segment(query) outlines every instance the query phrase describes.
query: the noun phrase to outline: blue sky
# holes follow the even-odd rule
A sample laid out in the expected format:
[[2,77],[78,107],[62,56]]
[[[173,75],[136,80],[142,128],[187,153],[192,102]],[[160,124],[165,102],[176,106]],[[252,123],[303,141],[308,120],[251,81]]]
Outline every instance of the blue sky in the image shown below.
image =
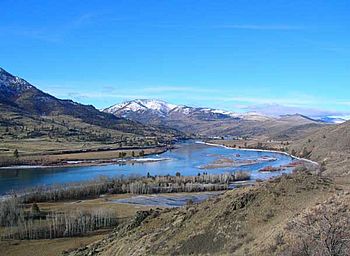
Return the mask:
[[307,1],[257,0],[214,1],[210,0],[166,0],[72,1],[66,0],[56,1],[2,0],[0,23],[0,66],[12,73],[24,78],[43,90],[61,98],[69,98],[85,104],[92,104],[99,108],[106,107],[115,103],[136,98],[157,98],[180,104],[220,108],[233,111],[300,112],[307,114],[350,115],[350,1],[311,0]]

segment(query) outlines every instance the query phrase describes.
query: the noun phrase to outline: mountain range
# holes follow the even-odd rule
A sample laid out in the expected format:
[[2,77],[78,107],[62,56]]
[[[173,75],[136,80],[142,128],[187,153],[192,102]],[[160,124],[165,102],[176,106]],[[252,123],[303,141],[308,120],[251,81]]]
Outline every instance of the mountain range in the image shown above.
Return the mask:
[[288,139],[297,137],[304,133],[310,132],[329,123],[333,123],[331,119],[326,122],[322,120],[315,120],[306,116],[298,114],[275,117],[260,114],[255,112],[243,113],[237,113],[215,109],[171,104],[161,100],[145,99],[137,99],[112,106],[103,110],[104,112],[109,113],[148,125],[164,126],[173,128],[186,133],[199,134],[205,136],[267,136],[272,139]]
[[118,116],[122,116],[128,118],[132,118],[132,115],[144,115],[142,116],[152,115],[159,118],[191,117],[195,117],[202,120],[234,119],[240,119],[261,121],[269,119],[269,117],[253,112],[241,114],[236,113],[223,110],[214,109],[210,108],[196,107],[192,107],[183,105],[177,105],[165,102],[166,101],[151,99],[137,99],[135,100],[129,101],[119,104],[117,104],[103,110],[104,112],[111,113]]
[[[59,99],[40,90],[25,80],[15,76],[0,68],[0,108],[1,112],[0,125],[5,131],[9,127],[23,127],[19,129],[14,129],[11,135],[20,138],[33,137],[50,134],[51,137],[59,136],[64,138],[72,134],[81,140],[99,139],[104,140],[110,136],[114,137],[113,141],[120,140],[114,136],[129,136],[156,137],[161,141],[171,140],[176,137],[197,136],[213,137],[218,136],[251,137],[262,137],[270,139],[283,140],[298,138],[305,134],[311,133],[317,129],[330,123],[342,121],[328,118],[317,120],[299,114],[274,117],[260,114],[255,112],[243,113],[236,113],[228,111],[202,107],[194,107],[171,104],[161,100],[143,99],[134,100],[114,105],[101,111],[90,105],[85,105],[69,100]],[[18,130],[28,129],[32,125],[29,132],[18,134]],[[46,133],[44,128],[51,127]],[[64,130],[62,126],[67,126]]]
[[73,139],[79,137],[86,140],[111,137],[119,141],[116,137],[138,137],[157,137],[161,140],[168,140],[175,136],[179,135],[179,132],[168,129],[162,129],[155,127],[147,126],[141,123],[100,111],[91,105],[86,105],[80,104],[71,100],[65,100],[59,99],[38,89],[24,79],[14,76],[0,67],[0,129],[8,130],[13,129],[9,132],[2,132],[3,137],[16,137],[24,139],[47,135],[54,137],[58,136],[64,138],[71,134]]

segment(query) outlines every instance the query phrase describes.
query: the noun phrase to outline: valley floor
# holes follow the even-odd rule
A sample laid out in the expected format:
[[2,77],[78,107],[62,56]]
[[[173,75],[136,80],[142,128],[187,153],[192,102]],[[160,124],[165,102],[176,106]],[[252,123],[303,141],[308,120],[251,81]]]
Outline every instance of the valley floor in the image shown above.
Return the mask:
[[[1,144],[0,153],[0,166],[26,165],[61,166],[82,166],[103,164],[116,162],[118,159],[122,159],[147,155],[158,154],[165,152],[169,147],[161,146],[139,147],[140,146],[118,148],[113,145],[94,143],[88,143],[68,142],[64,143],[54,142],[50,142],[43,140],[24,140],[20,142],[5,141]],[[14,157],[13,152],[17,149],[18,151],[18,157]]]
[[[112,230],[99,230],[84,236],[52,239],[26,240],[16,240],[0,241],[1,250],[0,255],[13,256],[31,256],[35,255],[40,256],[57,256],[62,255],[63,252],[68,251],[85,246],[97,240],[104,238]],[[123,199],[133,196],[129,194],[125,194],[123,195],[112,195],[101,198],[88,200],[68,201],[49,203],[38,203],[40,210],[48,212],[52,211],[55,212],[68,212],[77,208],[82,210],[86,209],[90,210],[97,209],[112,209],[121,221],[125,221],[132,218],[136,213],[138,211],[145,211],[155,207],[149,206],[126,204],[119,204],[111,201],[119,199]],[[0,229],[0,235],[1,233],[1,227]]]
[[[4,255],[16,256],[21,255],[60,255],[64,252],[68,256],[113,255],[282,255],[291,256],[297,255],[302,243],[299,238],[307,240],[308,236],[298,233],[298,225],[302,225],[305,216],[313,216],[315,221],[322,221],[322,216],[336,216],[340,215],[350,220],[350,175],[344,175],[340,177],[326,177],[310,173],[306,171],[286,175],[262,182],[257,182],[254,186],[236,189],[205,201],[199,204],[187,205],[181,208],[169,209],[160,207],[154,210],[156,207],[126,204],[119,204],[111,201],[130,197],[132,195],[113,195],[91,200],[74,201],[54,203],[38,203],[40,209],[47,211],[67,211],[76,207],[91,209],[101,207],[113,209],[124,224],[114,230],[96,232],[84,237],[29,241],[4,241],[0,242]],[[215,140],[209,142],[236,148],[259,148],[282,151],[289,146],[289,142],[236,141]],[[86,153],[86,159],[93,159],[97,157],[110,157],[117,152],[110,151],[106,152]],[[136,221],[134,217],[138,211],[143,211],[145,216]],[[314,248],[321,245],[311,239],[310,242]],[[74,152],[69,159],[78,159]],[[339,222],[347,229],[350,225]],[[301,228],[309,229],[307,225]]]
[[[31,256],[35,255],[42,256],[58,256],[65,252],[68,252],[80,247],[84,247],[94,242],[102,239],[112,231],[111,229],[107,230],[101,230],[93,232],[84,236],[50,239],[28,240],[10,240],[0,241],[0,246],[2,249],[0,255],[13,256]],[[82,210],[86,209],[91,210],[96,209],[112,209],[116,214],[121,222],[129,223],[138,211],[148,211],[152,209],[163,209],[167,208],[160,205],[146,205],[141,202],[135,203],[119,203],[118,200],[123,200],[132,199],[140,195],[126,194],[119,194],[117,195],[108,195],[95,199],[54,202],[37,203],[40,210],[46,212],[68,212],[78,208]],[[189,198],[199,196],[203,196],[203,193],[189,193],[183,192],[181,193],[175,193],[157,194],[153,196],[161,199],[168,198],[172,200],[177,197],[181,198],[185,197]],[[32,206],[28,203],[28,207]],[[0,236],[1,234],[1,227],[0,229]],[[216,191],[214,194],[218,194]]]

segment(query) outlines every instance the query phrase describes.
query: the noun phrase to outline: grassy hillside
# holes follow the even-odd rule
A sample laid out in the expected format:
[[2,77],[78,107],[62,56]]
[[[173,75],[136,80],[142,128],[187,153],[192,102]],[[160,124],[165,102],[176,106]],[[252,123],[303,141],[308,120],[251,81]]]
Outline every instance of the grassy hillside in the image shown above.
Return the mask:
[[337,175],[340,174],[349,174],[350,168],[350,121],[349,121],[342,124],[334,126],[327,126],[303,138],[292,143],[290,147],[290,151],[297,155],[303,156],[319,162],[325,166],[327,174]]
[[[76,251],[70,255],[298,255],[298,239],[294,237],[296,232],[291,225],[303,214],[314,211],[324,200],[329,200],[326,211],[332,209],[334,205],[340,204],[333,197],[337,197],[349,209],[350,198],[349,193],[336,186],[331,180],[317,176],[299,173],[292,175],[286,175],[276,179],[258,184],[253,187],[239,189],[227,192],[218,198],[214,198],[197,205],[190,205],[182,208],[144,213],[138,220],[128,226],[118,230],[107,238],[93,244],[83,250]],[[292,254],[293,250],[297,254]]]
[[[242,188],[226,192],[217,198],[210,199],[198,205],[190,205],[178,209],[160,210],[145,212],[132,223],[125,227],[117,230],[106,238],[78,251],[74,251],[69,255],[225,255],[283,255],[287,256],[306,255],[348,255],[350,251],[349,237],[350,221],[350,176],[346,175],[349,165],[349,148],[350,122],[335,126],[327,126],[292,143],[288,148],[293,154],[326,163],[326,171],[321,175],[316,175],[303,171],[259,183],[251,187]],[[329,178],[328,174],[342,174],[342,177]]]
[[[264,137],[269,139],[282,140],[288,140],[297,138],[306,134],[311,133],[320,128],[326,126],[326,124],[305,118],[301,116],[291,116],[278,119],[272,118],[268,118],[261,120],[249,120],[229,118],[223,119],[209,119],[205,120],[197,118],[196,116],[185,116],[175,117],[170,117],[166,120],[161,121],[153,116],[152,118],[144,122],[144,123],[152,125],[157,125],[161,124],[167,127],[170,127],[189,134],[195,134],[205,136],[228,136],[226,135],[245,137]],[[135,115],[133,120],[138,120]]]
[[[88,153],[84,151],[126,148],[140,148],[157,147],[169,142],[175,138],[175,133],[155,130],[154,132],[149,128],[144,130],[136,125],[130,124],[130,128],[120,130],[102,127],[83,122],[79,119],[67,115],[45,116],[34,115],[11,107],[0,104],[0,165],[23,164],[25,163],[30,164],[48,164],[56,162],[62,159],[70,159],[68,152],[82,152],[77,159],[85,159],[93,157]],[[99,155],[100,158],[116,158],[119,153],[109,154],[101,157],[102,151]],[[140,135],[126,131],[135,128],[140,129]],[[15,157],[15,151],[18,151],[18,157]],[[124,127],[129,123],[125,123]]]

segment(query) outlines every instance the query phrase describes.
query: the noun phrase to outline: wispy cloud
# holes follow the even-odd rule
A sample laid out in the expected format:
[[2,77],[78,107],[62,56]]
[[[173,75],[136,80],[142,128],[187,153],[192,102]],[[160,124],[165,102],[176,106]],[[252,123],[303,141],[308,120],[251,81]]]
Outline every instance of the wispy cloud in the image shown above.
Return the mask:
[[135,94],[126,94],[102,92],[67,92],[69,93],[61,94],[61,97],[65,97],[68,96],[68,98],[79,99],[106,99],[106,98],[119,100],[122,99],[122,100],[129,99],[134,99],[149,98],[149,95]]
[[[45,84],[48,91],[56,95],[68,95],[68,93],[74,93],[74,95],[80,94],[85,97],[109,97],[107,98],[116,97],[121,98],[120,94],[121,95],[141,95],[145,97],[151,97],[157,95],[182,95],[190,93],[194,93],[197,95],[212,93],[219,93],[220,91],[216,89],[206,88],[201,88],[185,86],[145,86],[141,87],[133,84],[132,82],[129,86],[124,85],[120,86],[114,85],[116,86],[105,84],[98,84],[99,92],[94,91],[92,92],[87,88],[97,87],[90,83],[86,84],[82,84],[82,82],[76,81],[65,82],[60,85],[58,83],[52,84],[43,81],[39,81],[34,84]],[[77,90],[76,88],[80,88],[85,85],[85,91],[80,90],[82,89]]]
[[333,103],[337,105],[350,106],[350,100],[339,100]]
[[277,104],[260,104],[262,105],[237,106],[235,106],[240,108],[244,111],[251,111],[260,113],[265,114],[271,116],[279,116],[285,114],[301,114],[309,116],[313,118],[318,118],[326,116],[339,117],[345,118],[346,120],[349,115],[350,115],[350,111],[341,111],[324,109],[320,108],[298,107],[294,107]]
[[270,93],[268,90],[256,92],[244,92],[243,88],[238,91],[224,91],[214,88],[206,88],[186,86],[166,85],[149,86],[147,85],[141,87],[136,81],[131,81],[117,85],[112,83],[99,84],[97,85],[93,82],[84,83],[80,81],[72,81],[68,82],[51,84],[42,81],[34,84],[45,84],[46,86],[44,90],[60,98],[70,98],[79,102],[98,103],[98,107],[105,107],[128,100],[139,99],[161,99],[180,104],[210,107],[219,107],[227,110],[252,111],[264,112],[265,114],[274,115],[299,113],[311,116],[341,116],[350,115],[350,111],[345,111],[350,105],[350,100],[346,99],[333,99],[329,98],[325,99],[317,97],[314,95],[301,94],[300,92],[292,92],[286,93],[277,97],[269,97]]
[[282,98],[283,97],[278,98],[274,97],[275,98],[267,98],[262,96],[258,97],[234,96],[236,97],[224,97],[220,100],[231,102],[242,102],[256,104],[272,104],[270,103],[277,104],[282,104],[292,106],[309,105],[315,103],[315,99],[305,97],[295,98],[288,97]]
[[182,86],[154,86],[152,87],[148,87],[141,89],[142,91],[147,92],[186,92],[194,92],[201,93],[218,92],[218,90],[205,88],[190,87]]
[[206,95],[202,94],[188,95],[189,98],[197,100],[218,101],[228,104],[232,103],[239,105],[245,106],[259,104],[279,104],[288,106],[292,107],[303,106],[308,106],[317,104],[319,101],[319,99],[315,99],[311,97],[306,96],[292,97],[284,96],[286,97],[277,97],[271,98],[260,95],[261,96],[241,96],[239,95],[233,96],[227,93],[226,95],[222,95],[214,94],[210,95],[206,94]]

